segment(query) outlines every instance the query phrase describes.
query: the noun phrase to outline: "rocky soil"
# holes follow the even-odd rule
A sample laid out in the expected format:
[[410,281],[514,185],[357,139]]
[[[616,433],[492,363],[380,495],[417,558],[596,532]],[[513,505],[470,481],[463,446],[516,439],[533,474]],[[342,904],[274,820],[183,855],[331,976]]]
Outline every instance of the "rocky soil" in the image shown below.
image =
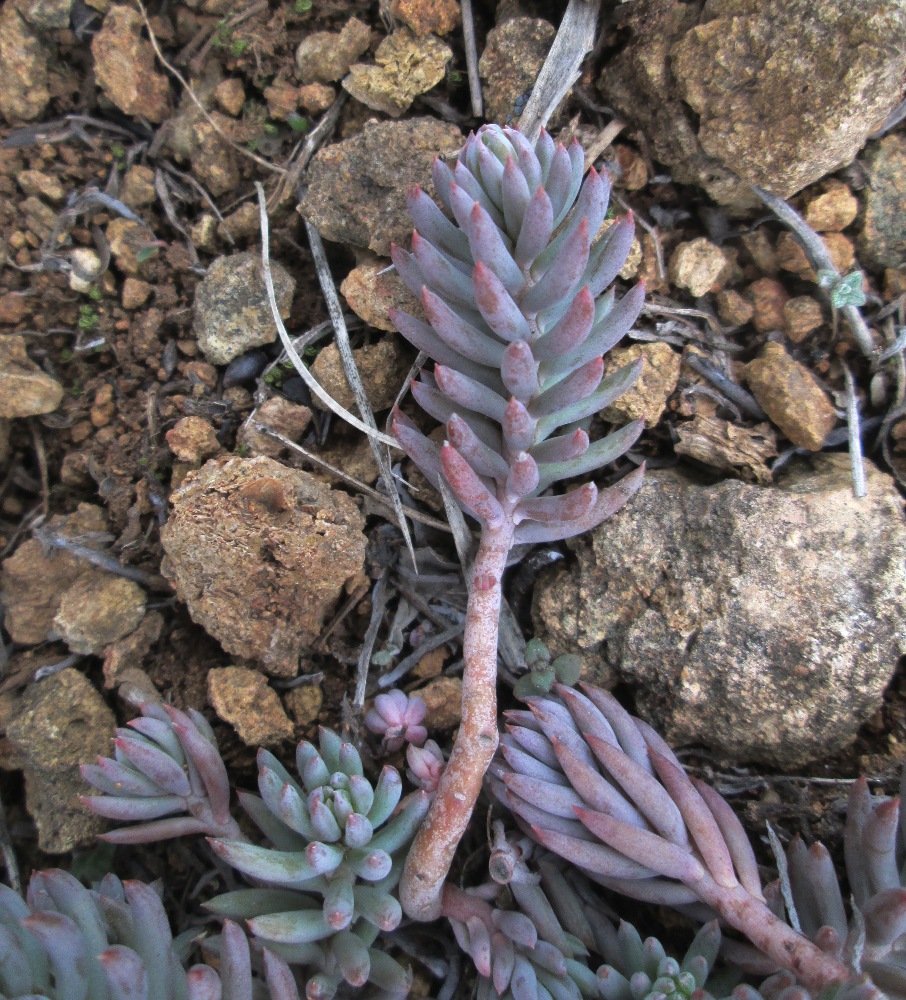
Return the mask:
[[[0,788],[21,865],[100,863],[92,845],[100,823],[80,810],[77,765],[107,750],[113,729],[149,697],[207,713],[240,785],[252,785],[257,745],[285,756],[320,724],[347,730],[377,757],[352,694],[367,669],[366,697],[397,683],[425,698],[430,736],[447,746],[458,723],[464,584],[439,500],[405,461],[400,470],[420,573],[415,574],[364,435],[335,417],[283,354],[264,281],[256,183],[265,193],[276,307],[311,374],[341,407],[357,412],[309,249],[306,222],[325,240],[357,367],[381,427],[416,357],[392,326],[390,308],[419,308],[389,266],[389,246],[409,240],[406,187],[429,184],[433,156],[450,156],[482,121],[514,122],[550,47],[565,3],[507,0],[474,4],[486,119],[472,117],[457,0],[394,0],[390,3],[190,0],[146,7],[103,0],[4,0],[0,9],[0,540],[4,634],[0,650]],[[614,182],[616,212],[634,210],[638,234],[620,288],[644,279],[650,296],[637,328],[606,362],[643,361],[639,384],[599,418],[601,427],[643,417],[647,428],[628,463],[602,480],[647,460],[649,481],[631,506],[585,539],[523,553],[507,582],[510,611],[502,677],[513,683],[526,636],[583,657],[585,676],[611,687],[664,731],[698,773],[716,774],[759,837],[765,820],[837,843],[848,780],[863,770],[890,794],[906,751],[906,527],[902,510],[906,465],[906,133],[897,116],[906,72],[906,0],[632,1],[603,5],[600,41],[549,127],[558,137],[578,137]],[[794,206],[833,266],[816,268],[798,240],[757,198],[754,184]],[[149,873],[193,865],[176,850],[117,862]],[[847,453],[861,439],[864,498]],[[870,343],[852,332],[852,311],[860,310]]]

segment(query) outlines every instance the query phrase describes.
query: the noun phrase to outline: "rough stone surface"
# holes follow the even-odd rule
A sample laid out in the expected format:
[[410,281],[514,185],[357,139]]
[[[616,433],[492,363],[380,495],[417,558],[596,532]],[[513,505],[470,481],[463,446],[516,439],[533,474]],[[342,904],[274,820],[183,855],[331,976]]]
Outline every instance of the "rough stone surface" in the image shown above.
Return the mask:
[[365,52],[370,42],[370,31],[367,25],[354,17],[350,17],[341,32],[317,32],[304,37],[296,53],[296,63],[302,84],[337,82],[346,74],[353,62]]
[[892,480],[867,462],[868,497],[854,500],[847,455],[832,454],[795,464],[775,489],[728,480],[708,487],[689,480],[677,469],[650,472],[641,491],[619,515],[575,542],[576,568],[558,568],[542,579],[535,601],[536,632],[551,649],[576,651],[584,657],[591,681],[610,685],[621,680],[636,687],[639,710],[672,743],[702,743],[737,760],[753,760],[788,769],[845,747],[878,707],[899,655],[906,651],[906,626],[901,611],[906,595],[906,540],[901,501]]
[[62,596],[53,624],[55,632],[66,642],[72,652],[87,654],[98,654],[108,645],[131,633],[140,623],[145,613],[146,601],[144,592],[138,584],[124,577],[113,575],[92,567],[82,574]]
[[743,325],[752,320],[754,313],[754,306],[737,291],[732,289],[726,289],[716,294],[716,302],[718,314],[723,322],[731,326]]
[[460,678],[439,677],[431,681],[424,687],[417,691],[418,696],[424,700],[426,707],[425,725],[430,732],[451,730],[460,724],[462,717],[462,682]]
[[642,418],[648,428],[655,427],[665,409],[666,401],[676,388],[681,366],[681,356],[668,345],[661,343],[640,343],[617,349],[605,356],[605,376],[641,357],[643,362],[641,372],[634,386],[603,411],[602,416],[610,422],[623,423]]
[[785,287],[780,281],[770,278],[761,278],[749,285],[745,293],[753,308],[752,322],[759,332],[766,333],[783,329],[785,324],[784,307],[790,297]]
[[[45,554],[38,539],[27,539],[2,564],[2,589],[4,597],[5,627],[15,642],[30,645],[45,641],[51,631],[63,594],[91,566],[83,560],[58,548]],[[72,515],[52,517],[48,526],[57,534],[67,537],[81,537],[84,544],[90,545],[90,536],[106,533],[107,525],[103,509],[83,502]]]
[[668,275],[674,285],[690,292],[693,297],[701,297],[709,291],[726,268],[727,261],[720,248],[702,236],[692,241],[680,243],[672,254],[669,264]]
[[78,846],[91,844],[105,828],[106,821],[84,810],[78,801],[78,796],[91,793],[91,787],[79,776],[79,764],[94,763],[98,755],[108,756],[115,731],[115,720],[111,711],[89,681],[78,670],[67,668],[26,689],[6,733],[24,759],[26,805],[37,826],[40,849],[53,854],[62,854]]
[[173,511],[161,537],[166,554],[162,569],[188,607],[191,616],[230,653],[260,663],[269,673],[290,677],[296,673],[300,651],[317,639],[324,618],[348,586],[354,586],[361,577],[366,544],[362,516],[349,495],[333,491],[307,473],[285,467],[266,457],[245,458],[214,459],[190,475],[172,497]]
[[864,190],[865,206],[864,223],[859,243],[860,257],[865,263],[881,267],[897,268],[906,265],[906,137],[898,132],[884,138],[868,151],[864,161],[868,171],[868,185]]
[[[408,365],[397,337],[389,337],[379,341],[353,350],[353,355],[367,399],[375,412],[388,409],[393,403],[402,386]],[[355,398],[347,382],[338,347],[332,343],[320,351],[311,368],[312,373],[325,390],[346,409],[356,409]],[[313,405],[322,408],[319,400],[313,397]]]
[[676,181],[701,185],[717,201],[741,212],[757,206],[746,185],[752,181],[786,198],[829,173],[850,163],[875,127],[899,100],[906,53],[899,41],[906,30],[906,5],[900,0],[859,0],[842,6],[835,0],[709,0],[703,7],[674,0],[638,0],[621,15],[631,40],[606,67],[600,83],[605,100],[632,124],[645,130],[657,159],[669,165]]
[[106,228],[106,235],[114,259],[118,267],[123,273],[133,277],[144,277],[148,270],[148,263],[143,258],[154,241],[154,236],[150,229],[142,223],[117,216],[109,222]]
[[805,206],[804,217],[807,224],[818,232],[841,231],[848,227],[856,218],[859,206],[858,200],[843,182],[832,179],[825,183],[823,192],[809,199]]
[[29,24],[41,31],[48,31],[61,29],[69,27],[71,13],[75,0],[19,0],[17,5],[22,15]]
[[3,68],[3,84],[0,88],[0,114],[11,124],[37,119],[42,116],[50,100],[48,65],[50,60],[49,50],[37,32],[26,22],[15,3],[9,1],[0,6],[0,64]]
[[292,738],[294,734],[293,724],[287,716],[275,690],[269,686],[264,675],[257,671],[240,667],[229,667],[209,670],[207,677],[209,697],[218,717],[233,726],[242,741],[248,746],[271,746]]
[[837,423],[836,413],[830,400],[808,369],[790,356],[780,343],[767,342],[760,356],[746,366],[746,379],[750,390],[773,423],[797,446],[814,451],[821,449],[828,434]]
[[[194,306],[194,331],[200,347],[209,361],[214,364],[225,364],[249,350],[273,342],[277,335],[267,298],[260,258],[256,253],[247,252],[219,258],[211,264],[205,277],[197,287]],[[271,261],[271,269],[278,306],[282,317],[288,317],[296,282],[279,263]]]
[[154,185],[154,170],[142,164],[134,164],[123,174],[122,183],[121,198],[128,205],[134,208],[138,208],[152,204],[158,198]]
[[216,430],[210,422],[198,416],[188,416],[180,419],[165,435],[169,447],[174,456],[181,461],[197,464],[214,455],[221,447],[216,436]]
[[169,88],[167,77],[157,70],[152,44],[141,36],[145,21],[136,9],[123,5],[114,5],[107,11],[101,29],[94,38],[91,45],[97,82],[111,101],[125,114],[144,117],[155,124],[164,121],[170,111]]
[[382,256],[389,256],[391,242],[405,244],[411,235],[412,225],[406,206],[406,190],[412,183],[430,187],[431,165],[436,155],[443,157],[457,153],[464,139],[457,128],[432,118],[415,118],[397,122],[366,122],[360,133],[320,150],[313,159],[308,173],[308,186],[299,209],[326,239],[367,248]]
[[27,356],[25,338],[15,335],[0,336],[0,418],[11,419],[53,412],[59,405],[63,396],[63,387],[54,379],[45,373]]
[[368,324],[382,330],[390,332],[397,330],[389,315],[389,310],[393,308],[421,317],[421,304],[402,281],[395,269],[389,269],[389,260],[376,260],[356,266],[342,283],[340,289],[352,311]]
[[454,30],[461,23],[461,14],[458,0],[391,0],[390,10],[392,15],[404,23],[418,36],[430,34],[445,35]]
[[306,728],[317,722],[323,703],[323,693],[320,687],[313,684],[307,684],[290,689],[284,694],[284,701],[298,727]]
[[44,198],[54,203],[62,202],[65,197],[66,192],[59,178],[39,170],[24,170],[16,175],[16,182],[25,194]]
[[790,340],[797,343],[801,342],[812,332],[821,326],[824,321],[821,306],[815,299],[809,296],[797,296],[787,301],[783,308],[787,334]]
[[517,118],[521,112],[517,102],[529,95],[552,44],[556,31],[547,20],[527,17],[514,17],[491,29],[488,34],[484,50],[479,61],[479,71],[483,84],[484,113],[487,120],[505,124],[509,116]]
[[[252,415],[252,421],[266,425],[295,443],[299,441],[312,420],[312,411],[306,406],[294,403],[282,397],[275,396],[263,403]],[[247,422],[243,424],[238,433],[237,442],[250,448],[251,453],[277,458],[287,450],[285,446],[264,432],[256,429]]]
[[433,36],[419,37],[407,28],[401,28],[385,38],[375,53],[375,64],[357,64],[352,66],[341,84],[349,94],[368,107],[396,118],[408,109],[416,97],[430,90],[444,79],[447,64],[453,55],[449,47]]
[[[792,233],[786,232],[779,235],[776,246],[777,262],[782,269],[795,274],[803,280],[817,282],[817,275],[809,262],[801,245]],[[827,232],[821,237],[833,265],[840,274],[848,274],[853,268],[855,261],[855,252],[852,242],[843,234],[836,232]]]
[[194,122],[191,127],[193,150],[191,160],[193,173],[202,181],[211,194],[218,197],[235,190],[239,183],[240,175],[235,153],[228,143],[224,140],[223,135],[229,135],[230,120],[216,111],[210,114],[211,121],[202,118]]

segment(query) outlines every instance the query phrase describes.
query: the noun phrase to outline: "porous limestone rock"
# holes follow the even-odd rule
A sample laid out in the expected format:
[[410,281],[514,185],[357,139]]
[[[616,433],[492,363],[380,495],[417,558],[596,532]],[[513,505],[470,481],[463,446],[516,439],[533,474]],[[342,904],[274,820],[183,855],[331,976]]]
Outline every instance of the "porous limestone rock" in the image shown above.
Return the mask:
[[582,654],[588,680],[610,686],[622,681],[634,687],[640,712],[673,744],[700,743],[731,757],[790,768],[844,748],[881,704],[882,694],[906,646],[906,623],[901,610],[906,600],[906,532],[901,499],[891,478],[867,462],[867,497],[855,500],[847,455],[823,454],[794,464],[776,486],[765,488],[730,479],[708,486],[673,468],[649,473],[641,490],[617,516],[574,542],[575,564],[554,568],[538,583],[534,611],[536,632],[552,650]]
[[331,489],[304,471],[286,468],[268,457],[211,459],[198,471],[190,474],[172,497],[173,510],[161,537],[166,556],[161,567],[196,621],[230,653],[258,663],[268,673],[284,677],[296,674],[300,652],[318,638],[324,619],[347,588],[355,586],[362,577],[366,542],[363,517],[349,495]]
[[115,718],[102,697],[82,673],[72,668],[66,668],[25,690],[7,730],[7,736],[17,750],[25,778],[26,805],[38,829],[38,847],[48,853],[61,854],[83,845],[94,845],[95,838],[106,828],[106,821],[82,808],[77,801],[80,794],[90,794],[92,788],[81,778],[79,767],[109,754],[115,730]]
[[[214,364],[225,364],[249,350],[273,342],[277,334],[267,297],[259,254],[247,252],[218,258],[211,264],[205,277],[198,285],[195,296],[193,328],[199,344],[207,359]],[[279,263],[271,261],[271,269],[277,302],[282,318],[288,316],[296,282]]]
[[906,30],[906,0],[748,0],[708,0],[703,5],[671,0],[638,0],[618,12],[618,25],[628,30],[629,43],[607,64],[600,81],[602,96],[633,127],[642,127],[651,143],[655,158],[669,166],[676,181],[701,185],[713,199],[740,212],[760,206],[747,185],[755,183],[786,199],[827,174],[851,163],[874,129],[900,100],[906,52],[901,40]]
[[456,127],[433,118],[422,117],[390,122],[367,121],[362,130],[349,138],[321,149],[313,158],[307,177],[307,186],[299,209],[325,239],[367,248],[382,256],[389,256],[391,242],[407,245],[412,232],[412,222],[407,210],[406,193],[410,185],[419,184],[431,191],[431,167],[435,156],[447,157],[459,152],[464,138]]

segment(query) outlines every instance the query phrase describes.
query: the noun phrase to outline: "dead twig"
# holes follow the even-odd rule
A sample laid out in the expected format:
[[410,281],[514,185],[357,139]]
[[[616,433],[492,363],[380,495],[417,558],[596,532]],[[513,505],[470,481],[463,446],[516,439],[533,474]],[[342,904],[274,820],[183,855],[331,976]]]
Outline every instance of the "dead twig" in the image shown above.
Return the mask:
[[361,713],[364,706],[369,669],[373,650],[387,607],[389,574],[385,571],[378,579],[372,591],[372,607],[370,621],[364,637],[357,665],[357,681],[352,706],[356,712]]
[[766,420],[767,416],[753,396],[726,376],[706,359],[692,353],[687,353],[683,360],[691,368],[712,383],[730,400],[756,420],[762,421]]
[[585,172],[589,169],[612,143],[625,127],[625,123],[618,119],[614,118],[587,147],[584,164]]
[[37,423],[33,419],[29,423],[39,469],[41,488],[41,501],[43,517],[47,518],[49,514],[49,475],[45,447]]
[[34,536],[44,547],[61,549],[106,571],[129,579],[148,589],[158,592],[171,593],[173,589],[167,579],[136,567],[126,566],[113,556],[81,544],[55,532],[49,526],[43,525],[32,529]]
[[461,10],[464,39],[466,62],[472,113],[477,118],[481,118],[483,114],[483,102],[480,78],[478,68],[478,59],[473,12],[471,0],[461,0]]
[[600,4],[583,0],[569,0],[554,41],[535,83],[530,98],[519,120],[520,128],[533,144],[557,106],[580,76],[580,66],[586,55],[593,48]]
[[[250,426],[255,430],[266,434],[289,449],[294,451],[355,489],[386,509],[393,510],[390,501],[381,493],[344,472],[314,453],[259,421],[253,421]],[[450,533],[451,529],[447,524],[420,511],[412,508],[403,508],[403,513],[411,519],[443,532]]]
[[260,182],[256,182],[259,205],[259,219],[262,245],[261,250],[264,280],[273,319],[285,351],[308,388],[325,406],[341,419],[367,435],[371,439],[375,439],[391,447],[400,447],[394,438],[381,432],[360,419],[340,405],[326,392],[312,375],[296,350],[282,320],[276,298],[270,265],[269,246],[269,224],[263,187]]
[[[378,428],[355,362],[340,302],[326,258],[322,241],[316,229],[306,219],[305,224],[319,281],[334,328],[335,338],[347,381],[354,394],[358,408],[365,422],[378,434]],[[415,563],[414,547],[392,473],[390,456],[370,434],[369,444],[380,471],[399,529],[402,534],[414,567]]]
[[280,178],[274,191],[268,200],[268,209],[272,210],[287,198],[294,195],[309,164],[314,155],[332,133],[336,126],[340,112],[348,97],[347,93],[341,89],[330,108],[322,115],[318,123],[296,147],[292,152],[284,174]]
[[846,394],[846,417],[847,421],[849,454],[853,481],[853,493],[856,498],[863,498],[866,494],[865,472],[862,452],[859,411],[853,376],[848,366],[841,359],[841,365],[844,375]]

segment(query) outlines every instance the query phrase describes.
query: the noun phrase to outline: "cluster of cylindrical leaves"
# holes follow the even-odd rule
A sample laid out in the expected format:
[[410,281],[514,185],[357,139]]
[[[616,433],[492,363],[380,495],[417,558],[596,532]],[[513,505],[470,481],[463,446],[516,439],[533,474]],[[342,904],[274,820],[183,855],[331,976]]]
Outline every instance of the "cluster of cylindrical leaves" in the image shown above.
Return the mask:
[[220,936],[218,971],[205,963],[187,967],[185,943],[175,942],[160,898],[152,887],[133,880],[122,884],[113,874],[105,877],[96,891],[87,889],[71,875],[58,869],[34,873],[25,899],[0,883],[0,995],[6,1000],[218,1000],[222,997],[249,1000],[258,995],[275,1000],[300,1000],[296,982],[286,961],[265,949],[260,960],[266,974],[263,978],[254,970],[248,940],[239,925],[227,920]]
[[433,173],[435,191],[451,220],[420,187],[409,191],[409,209],[415,224],[411,253],[394,246],[392,257],[401,278],[420,299],[428,322],[396,310],[391,315],[401,334],[436,363],[432,374],[424,370],[410,388],[419,406],[445,426],[446,440],[440,449],[398,410],[392,427],[403,448],[433,483],[442,476],[463,508],[484,524],[514,523],[516,542],[548,542],[590,529],[622,505],[641,483],[640,469],[600,494],[593,482],[561,496],[542,496],[557,481],[594,471],[624,455],[643,429],[639,420],[592,443],[587,432],[588,420],[633,386],[641,363],[630,363],[605,376],[604,355],[627,333],[641,309],[645,290],[639,284],[618,301],[609,287],[625,264],[635,230],[631,217],[620,219],[599,235],[607,214],[610,187],[606,176],[589,169],[583,183],[584,153],[577,141],[563,147],[543,131],[534,144],[516,129],[486,125],[468,139],[452,168],[437,158]]

